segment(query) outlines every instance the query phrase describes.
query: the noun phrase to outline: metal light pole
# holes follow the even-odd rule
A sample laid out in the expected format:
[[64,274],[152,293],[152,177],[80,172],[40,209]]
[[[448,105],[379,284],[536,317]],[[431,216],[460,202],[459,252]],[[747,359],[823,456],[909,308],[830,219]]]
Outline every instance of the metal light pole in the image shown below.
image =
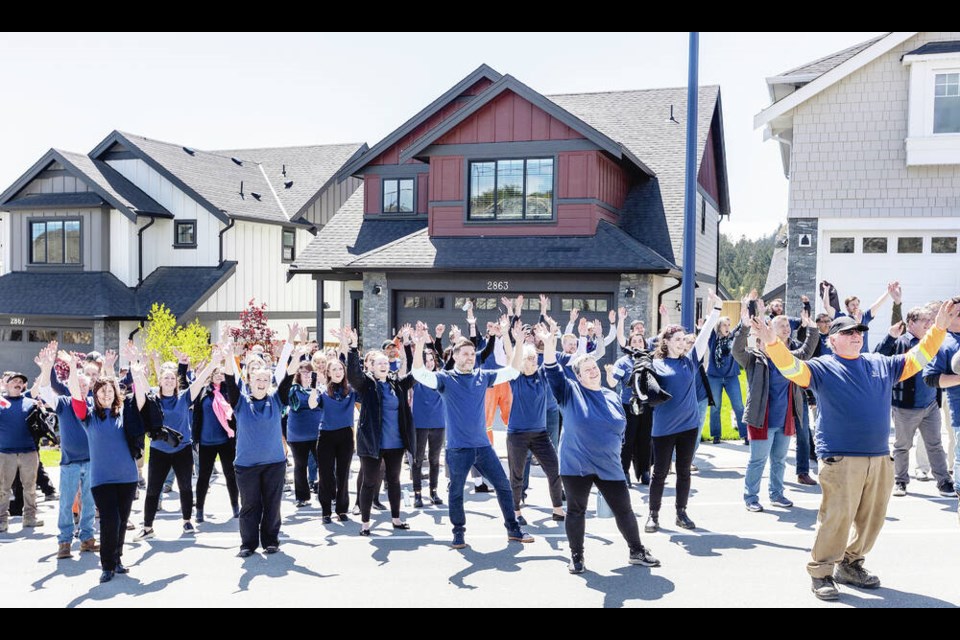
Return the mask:
[[698,62],[699,32],[689,32],[689,58],[686,138],[686,160],[683,255],[681,300],[681,323],[689,333],[695,330],[696,238],[696,189],[697,169],[696,165],[698,102]]

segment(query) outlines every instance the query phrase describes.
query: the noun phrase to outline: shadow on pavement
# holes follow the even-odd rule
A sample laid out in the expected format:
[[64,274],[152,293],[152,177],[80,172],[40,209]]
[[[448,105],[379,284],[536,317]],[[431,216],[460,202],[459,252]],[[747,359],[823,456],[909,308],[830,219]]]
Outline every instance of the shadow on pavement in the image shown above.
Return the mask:
[[774,515],[779,522],[793,524],[796,528],[804,530],[814,531],[817,517],[818,509],[809,509],[795,506],[791,508],[783,510],[768,510],[763,513],[767,514]]
[[144,554],[134,563],[129,566],[136,567],[145,564],[149,559],[158,554],[174,554],[187,549],[209,549],[222,551],[228,547],[206,545],[198,543],[195,537],[193,537],[171,540],[162,540],[154,539],[137,543],[133,543],[134,548],[146,548]]
[[49,574],[32,583],[32,591],[38,591],[46,588],[46,584],[54,578],[60,576],[67,578],[75,578],[88,573],[94,575],[94,579],[99,578],[100,565],[98,553],[82,553],[76,552],[73,559],[63,560],[56,560],[56,554],[51,554],[38,560],[38,564],[48,564],[55,568]]
[[[883,587],[879,589],[862,592],[846,586],[840,586],[841,592],[839,603],[848,605],[855,608],[957,608],[956,604],[929,596],[901,591]],[[868,598],[862,597],[861,593],[873,596]]]
[[527,562],[554,561],[566,564],[567,560],[562,557],[554,555],[546,556],[529,556],[519,557],[518,555],[525,545],[511,541],[506,548],[488,553],[477,552],[470,547],[462,550],[455,550],[451,548],[451,553],[459,553],[470,565],[449,578],[449,582],[460,589],[473,590],[479,588],[465,582],[468,577],[487,571],[506,572],[516,572],[520,570],[520,565]]
[[299,573],[307,577],[324,578],[335,577],[339,574],[322,575],[297,564],[294,558],[285,554],[282,550],[275,554],[269,555],[257,554],[242,560],[244,572],[239,581],[236,593],[248,591],[253,579],[260,576],[270,578],[282,578],[294,573]]
[[627,601],[636,600],[652,601],[661,599],[667,594],[673,592],[675,588],[674,583],[664,577],[653,574],[651,570],[643,567],[628,566],[613,570],[613,575],[601,575],[593,573],[588,569],[584,574],[570,577],[583,579],[587,587],[604,594],[603,608],[622,608]]
[[[108,601],[119,595],[126,594],[136,597],[160,592],[173,583],[187,577],[187,574],[179,574],[164,579],[145,584],[136,579],[129,576],[116,576],[111,582],[94,586],[88,593],[76,598],[66,605],[67,609],[75,608],[89,601]],[[91,579],[96,580],[97,576]]]
[[674,535],[670,536],[670,542],[680,546],[692,556],[711,557],[723,555],[718,551],[731,549],[746,550],[763,547],[796,551],[809,551],[809,547],[801,547],[779,544],[767,541],[727,534],[714,534],[701,528],[700,532],[706,535]]

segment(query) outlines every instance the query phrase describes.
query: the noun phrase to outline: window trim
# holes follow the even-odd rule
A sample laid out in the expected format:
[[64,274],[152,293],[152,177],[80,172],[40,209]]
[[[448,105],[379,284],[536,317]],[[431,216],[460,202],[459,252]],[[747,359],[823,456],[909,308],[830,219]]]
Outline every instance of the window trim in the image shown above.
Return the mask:
[[[827,253],[838,255],[851,255],[856,253],[856,236],[850,236],[845,235],[841,236],[833,236],[829,237],[827,245]],[[833,240],[849,240],[852,244],[852,251],[833,251]]]
[[[286,264],[291,264],[295,262],[297,253],[296,246],[296,229],[291,227],[281,227],[281,263]],[[287,259],[284,251],[287,247],[285,240],[285,236],[287,232],[291,232],[293,240],[292,245],[290,245],[291,251],[291,257]]]
[[960,52],[943,54],[911,55],[904,56],[902,64],[909,67],[908,104],[908,117],[905,143],[906,153],[906,166],[912,166],[956,164],[960,161],[958,142],[960,134],[948,132],[934,133],[934,124],[936,81],[936,76],[940,74],[960,73]]
[[[515,156],[466,158],[465,176],[466,182],[464,215],[465,223],[471,225],[556,224],[558,220],[558,187],[559,159],[557,155],[543,155],[536,154],[528,156]],[[499,219],[495,217],[491,219],[476,219],[472,217],[472,185],[471,172],[472,164],[505,161],[523,161],[523,176],[522,180],[524,190],[522,219]],[[526,206],[527,162],[533,160],[551,160],[553,164],[551,214],[550,218],[532,219],[526,219]],[[494,193],[496,193],[497,185],[497,173],[495,168],[494,181]]]
[[[960,131],[950,131],[936,132],[936,104],[937,102],[936,87],[937,76],[943,75],[948,76],[954,75],[958,76],[958,80],[960,80],[960,69],[936,69],[931,73],[933,81],[933,87],[931,124],[930,135],[937,137],[948,135],[955,135],[960,134]],[[943,96],[946,97],[958,98],[958,96]]]
[[[418,214],[417,207],[417,187],[418,180],[417,176],[383,176],[381,179],[380,193],[381,197],[380,205],[381,213],[387,216],[394,217],[413,216]],[[387,211],[385,207],[385,187],[387,182],[397,182],[398,204],[399,207],[399,202],[400,186],[398,182],[408,180],[412,182],[412,207],[411,211]]]
[[[31,217],[26,219],[27,258],[25,264],[30,268],[71,269],[83,269],[85,263],[84,246],[84,227],[83,218],[79,216],[59,216],[57,217]],[[41,222],[45,224],[51,222],[77,222],[80,228],[79,245],[79,261],[75,263],[69,262],[35,262],[32,229],[33,225]],[[64,261],[66,258],[66,232],[63,236],[63,251]]]
[[[198,247],[197,240],[197,219],[175,219],[173,227],[174,236],[173,245],[173,249],[194,249]],[[192,244],[182,243],[178,242],[179,235],[178,231],[178,227],[184,224],[191,224],[193,228],[193,236],[194,240]]]

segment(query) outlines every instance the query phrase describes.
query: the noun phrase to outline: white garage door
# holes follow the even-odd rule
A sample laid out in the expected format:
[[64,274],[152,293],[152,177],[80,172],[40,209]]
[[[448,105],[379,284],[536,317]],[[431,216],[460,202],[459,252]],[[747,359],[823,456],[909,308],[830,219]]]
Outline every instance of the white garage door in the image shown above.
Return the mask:
[[[958,231],[902,230],[875,232],[831,230],[822,234],[820,239],[817,283],[825,279],[837,286],[841,303],[846,296],[855,295],[860,298],[862,308],[866,309],[884,293],[888,282],[899,279],[903,290],[903,312],[932,300],[940,300],[960,294],[960,254],[958,250]],[[871,349],[881,341],[890,324],[891,302],[886,302],[871,325],[869,340]]]

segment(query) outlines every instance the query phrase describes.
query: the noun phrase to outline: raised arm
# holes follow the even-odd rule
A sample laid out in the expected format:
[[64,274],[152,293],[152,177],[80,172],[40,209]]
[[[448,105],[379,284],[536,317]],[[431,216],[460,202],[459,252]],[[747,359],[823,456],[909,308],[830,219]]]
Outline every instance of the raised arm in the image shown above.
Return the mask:
[[433,372],[425,369],[423,356],[425,344],[428,338],[425,325],[422,323],[418,322],[416,330],[413,335],[414,349],[412,365],[412,375],[416,381],[432,389],[437,389],[439,385],[437,375]]
[[623,332],[623,320],[622,316],[618,322],[616,311],[611,310],[608,315],[609,317],[609,322],[610,326],[609,331],[604,341],[604,345],[608,346],[617,340],[618,336],[622,336]]
[[712,308],[711,313],[706,319],[698,334],[692,350],[695,362],[700,362],[708,350],[709,339],[719,318],[719,315],[722,310],[721,301],[712,290],[708,290],[707,305]]
[[832,307],[830,303],[830,294],[831,286],[824,281],[822,289],[822,301],[824,308],[824,312],[832,318],[837,317],[837,310]]
[[300,332],[300,326],[295,321],[292,325],[288,325],[288,337],[283,347],[274,371],[274,379],[276,384],[279,384],[284,376],[295,346],[296,339]]
[[619,346],[623,348],[627,346],[625,331],[625,320],[627,315],[625,306],[618,307],[617,335],[616,338]]
[[890,287],[888,284],[888,288],[883,293],[870,307],[871,316],[875,318],[879,309],[884,303],[891,294]]
[[782,341],[777,337],[775,332],[763,317],[752,319],[752,324],[761,339],[766,344],[767,354],[784,377],[804,388],[810,387],[811,373],[807,364],[793,355]]
[[907,352],[904,369],[898,381],[902,381],[914,375],[923,369],[925,365],[932,361],[937,354],[946,336],[946,330],[960,314],[960,305],[949,299],[939,308],[934,324],[925,334],[917,345]]
[[142,362],[130,362],[130,369],[134,382],[134,393],[138,410],[142,410],[146,403],[146,391],[149,387],[146,375],[146,368]]
[[211,352],[211,357],[209,362],[196,376],[194,381],[188,388],[190,402],[194,402],[211,376],[214,369],[223,364],[223,355],[219,346],[215,345]]
[[888,284],[888,291],[893,301],[891,319],[891,324],[896,324],[903,321],[902,310],[902,290],[899,281],[895,281]]

